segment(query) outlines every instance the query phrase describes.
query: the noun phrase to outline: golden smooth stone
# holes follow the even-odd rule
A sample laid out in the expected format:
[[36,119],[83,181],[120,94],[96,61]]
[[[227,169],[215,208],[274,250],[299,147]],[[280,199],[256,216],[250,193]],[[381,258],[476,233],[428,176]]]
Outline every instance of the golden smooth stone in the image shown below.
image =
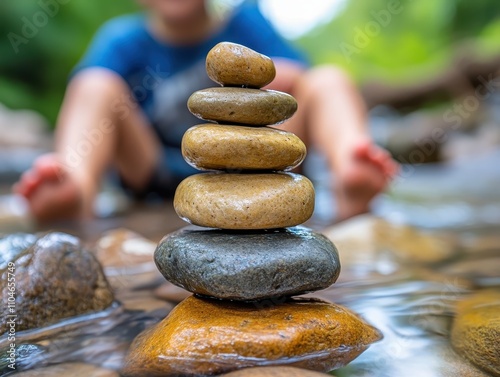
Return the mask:
[[270,58],[242,45],[229,42],[221,42],[212,48],[207,55],[206,62],[206,70],[210,78],[214,81],[224,86],[241,86],[255,88],[260,88],[270,83],[274,78],[276,74],[274,63]]
[[280,365],[287,365],[322,371],[327,371],[344,366],[360,354],[372,343],[382,338],[379,332],[346,308],[315,299],[279,300],[260,303],[239,303],[199,298],[192,296],[182,302],[161,322],[140,334],[132,344],[122,372],[127,376],[186,376],[215,375],[246,367]]
[[451,333],[451,344],[458,353],[472,362],[481,368],[496,376],[500,376],[500,292],[491,290],[477,293],[461,302],[457,303],[457,313],[453,325]]
[[200,90],[192,94],[188,100],[188,108],[195,116],[201,119],[230,124],[234,123],[255,126],[264,126],[282,123],[293,115],[297,109],[297,102],[293,97],[285,93],[271,90],[267,90],[227,87],[211,88]]
[[226,126],[209,124],[193,126],[184,135],[182,142],[182,153],[186,161],[195,168],[203,170],[264,170],[285,171],[293,169],[303,161],[306,155],[306,146],[297,136],[292,133],[268,127],[257,128],[231,125]]
[[179,217],[195,225],[213,228],[248,230],[255,229],[267,229],[289,227],[301,224],[311,218],[314,208],[314,189],[312,183],[303,175],[289,173],[248,174],[205,173],[191,176],[182,181],[177,188],[174,198],[174,207]]

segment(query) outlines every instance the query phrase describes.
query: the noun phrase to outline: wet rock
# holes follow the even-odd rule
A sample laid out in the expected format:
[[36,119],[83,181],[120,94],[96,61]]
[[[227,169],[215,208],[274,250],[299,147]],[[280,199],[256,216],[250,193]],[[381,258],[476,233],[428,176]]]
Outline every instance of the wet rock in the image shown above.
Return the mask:
[[119,377],[119,374],[115,371],[99,367],[94,365],[82,363],[65,363],[61,364],[32,370],[30,370],[16,374],[16,376],[23,377],[49,377],[60,376],[83,377]]
[[306,228],[301,227],[273,230],[275,231],[231,232],[191,227],[187,227],[164,238],[160,243],[155,253],[155,261],[160,271],[167,280],[194,293],[228,300],[256,300],[275,297],[295,295],[327,288],[334,283],[340,272],[340,264],[336,248],[327,238]]
[[285,93],[276,91],[241,88],[209,88],[194,92],[188,100],[188,108],[194,115],[201,119],[214,121],[220,123],[232,123],[256,126],[264,126],[282,123],[293,115],[297,109],[297,102],[293,97]]
[[153,260],[153,254],[156,247],[155,243],[130,230],[123,228],[109,230],[101,236],[96,243],[95,253],[98,259],[105,268],[125,268],[139,270],[150,270],[150,266]]
[[267,127],[258,128],[238,126],[227,126],[206,124],[190,128],[184,135],[182,142],[182,154],[188,163],[198,169],[219,170],[266,170],[285,171],[290,170],[299,165],[304,159],[306,155],[306,148],[303,142],[293,133]]
[[8,283],[15,273],[15,307],[10,311],[4,310],[0,315],[0,335],[10,331],[11,327],[7,323],[10,314],[16,314],[16,331],[45,326],[56,322],[60,319],[102,310],[108,307],[113,302],[113,295],[99,263],[93,255],[84,249],[78,239],[67,234],[59,233],[50,233],[36,239],[31,235],[14,235],[0,239],[0,250],[7,250],[6,254],[2,253],[0,272],[2,278],[0,285],[3,308],[9,308],[9,299],[12,288]]
[[456,237],[442,231],[438,233],[423,230],[404,224],[393,223],[369,214],[357,216],[328,228],[324,232],[327,237],[332,240],[341,252],[341,262],[344,267],[354,265],[359,266],[364,265],[372,269],[382,264],[393,265],[395,269],[402,264],[418,264],[423,265],[441,263],[449,260],[459,253],[459,243]]
[[314,371],[307,370],[293,367],[257,367],[253,368],[249,368],[236,371],[225,374],[222,376],[229,377],[321,377],[330,376],[325,374]]
[[178,305],[163,321],[142,333],[136,338],[131,346],[123,371],[126,376],[141,376],[212,375],[252,366],[291,365],[316,370],[325,371],[340,367],[355,358],[371,344],[381,338],[380,332],[343,307],[317,300],[294,300],[278,303],[247,304],[209,299],[202,299],[191,296]]
[[298,174],[286,173],[264,174],[230,174],[206,173],[191,176],[182,181],[177,188],[174,199],[174,206],[178,215],[185,220],[195,225],[214,228],[233,229],[244,229],[249,230],[288,227],[301,224],[310,218],[314,209],[314,189],[312,183],[306,178]]
[[500,292],[496,291],[483,291],[472,296],[457,304],[457,314],[451,332],[451,342],[455,350],[464,357],[483,369],[497,376],[500,376],[500,350],[499,346],[500,332]]
[[380,220],[373,224],[379,250],[380,249],[392,252],[400,261],[423,263],[438,263],[446,260],[457,254],[458,240],[443,232],[439,234],[428,232],[406,225],[390,223],[384,220]]
[[213,47],[207,55],[206,62],[206,70],[210,78],[214,81],[224,86],[241,86],[255,88],[260,88],[268,84],[274,79],[276,72],[273,61],[268,57],[254,51],[247,47],[238,44],[227,42],[222,42]]

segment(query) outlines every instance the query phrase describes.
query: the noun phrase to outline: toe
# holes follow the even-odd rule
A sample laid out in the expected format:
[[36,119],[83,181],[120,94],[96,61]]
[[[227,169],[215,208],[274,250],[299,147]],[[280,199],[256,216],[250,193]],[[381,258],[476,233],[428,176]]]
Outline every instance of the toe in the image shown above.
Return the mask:
[[27,199],[31,196],[38,186],[40,182],[40,178],[35,170],[29,170],[22,175],[20,180],[16,186],[19,194],[25,196]]

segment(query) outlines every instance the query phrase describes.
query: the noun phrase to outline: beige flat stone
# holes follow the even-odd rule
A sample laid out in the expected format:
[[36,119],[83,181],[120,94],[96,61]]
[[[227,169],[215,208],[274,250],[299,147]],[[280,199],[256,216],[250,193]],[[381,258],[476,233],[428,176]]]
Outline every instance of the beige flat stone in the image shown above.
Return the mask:
[[209,299],[203,299],[192,296],[182,302],[162,321],[139,335],[132,344],[122,372],[127,376],[189,376],[214,375],[252,366],[290,365],[315,370],[326,371],[343,366],[355,358],[371,344],[381,338],[379,331],[368,324],[346,308],[322,301],[305,299],[259,303],[238,303]]
[[182,181],[177,188],[174,198],[174,207],[178,215],[183,219],[195,225],[214,228],[231,229],[265,229],[289,227],[301,224],[310,218],[314,209],[314,189],[312,183],[303,175],[289,173],[248,174],[205,173],[191,176]]
[[303,161],[306,155],[306,148],[304,144],[297,136],[292,133],[268,127],[261,127],[257,128],[231,125],[227,126],[208,124],[191,127],[184,135],[182,142],[182,153],[186,161],[196,168],[203,170],[266,170],[285,171],[293,169]]
[[242,88],[225,87],[221,88],[210,88],[201,90],[192,94],[188,100],[188,108],[194,115],[201,119],[213,121],[220,123],[234,123],[247,125],[260,126],[270,125],[282,123],[293,115],[297,108],[297,102],[293,97],[285,93],[276,91]]
[[270,58],[242,45],[229,42],[221,42],[212,48],[207,55],[206,62],[206,70],[210,78],[214,81],[224,86],[242,86],[256,88],[260,88],[270,83],[274,78],[276,74],[274,63]]

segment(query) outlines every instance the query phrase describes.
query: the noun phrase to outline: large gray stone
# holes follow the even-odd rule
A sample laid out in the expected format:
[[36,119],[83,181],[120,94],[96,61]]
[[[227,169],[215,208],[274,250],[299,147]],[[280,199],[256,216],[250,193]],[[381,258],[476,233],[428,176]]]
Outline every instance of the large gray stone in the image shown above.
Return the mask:
[[199,228],[190,226],[166,236],[159,244],[155,252],[155,261],[160,271],[169,281],[194,293],[224,299],[248,301],[300,294],[326,288],[335,282],[340,272],[339,258],[336,248],[327,238],[304,227],[256,231],[229,231]]

